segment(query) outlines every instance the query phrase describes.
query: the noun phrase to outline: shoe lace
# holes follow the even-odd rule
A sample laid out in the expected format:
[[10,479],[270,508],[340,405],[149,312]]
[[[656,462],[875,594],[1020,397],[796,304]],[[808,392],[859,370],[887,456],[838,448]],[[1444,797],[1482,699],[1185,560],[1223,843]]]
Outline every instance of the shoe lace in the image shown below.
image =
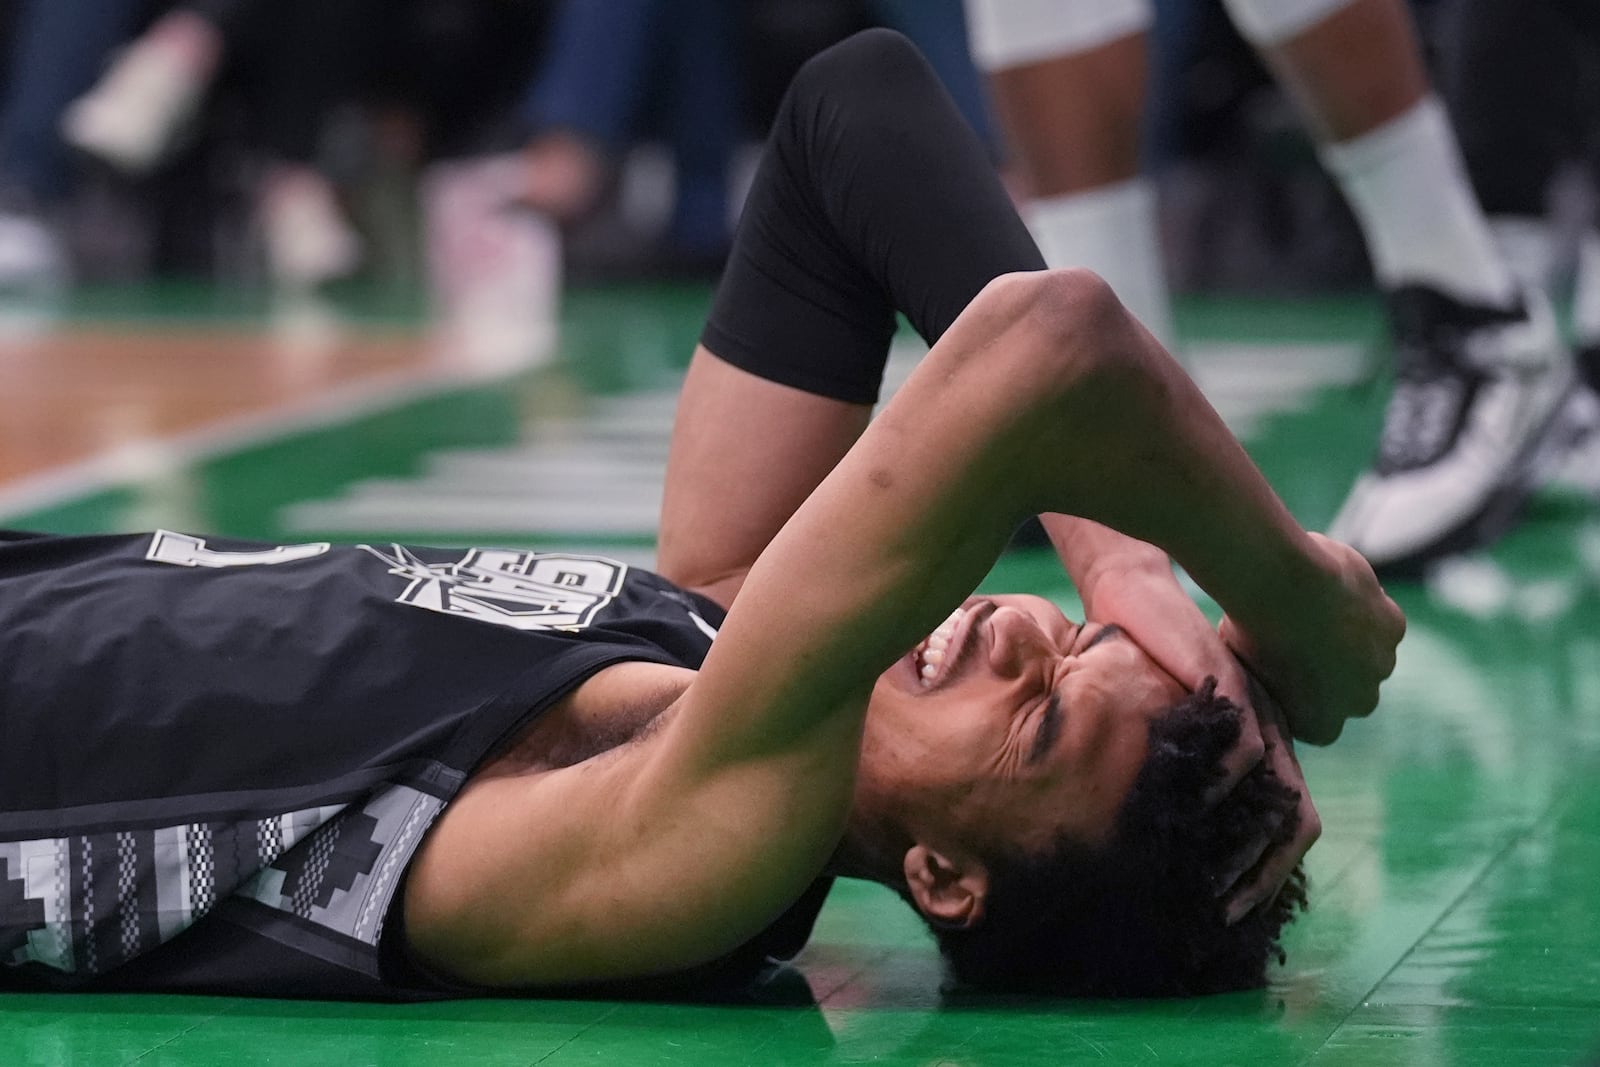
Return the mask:
[[1379,452],[1380,466],[1388,470],[1402,470],[1433,462],[1446,451],[1451,441],[1467,396],[1467,381],[1461,376],[1440,370],[1417,367],[1402,375],[1397,381],[1385,412]]

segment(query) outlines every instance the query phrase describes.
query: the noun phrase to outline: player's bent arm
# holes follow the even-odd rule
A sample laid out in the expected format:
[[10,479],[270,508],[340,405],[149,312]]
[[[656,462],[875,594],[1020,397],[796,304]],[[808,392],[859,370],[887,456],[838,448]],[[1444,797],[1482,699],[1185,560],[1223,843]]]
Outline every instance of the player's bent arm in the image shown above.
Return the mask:
[[1099,278],[1080,270],[1007,275],[990,284],[937,344],[856,444],[786,523],[751,570],[652,767],[664,790],[750,762],[803,758],[815,769],[786,802],[795,819],[774,826],[804,842],[797,853],[819,856],[848,807],[862,709],[876,677],[938,624],[984,578],[1022,516],[1049,511],[1078,514],[1170,550],[1226,609],[1264,629],[1284,624],[1313,587],[1329,583],[1312,539],[1301,530],[1183,371],[1138,327]]
[[1247,635],[1293,691],[1275,693],[1287,706],[1331,717],[1364,713],[1376,702],[1376,681],[1392,670],[1398,613],[1376,585],[1358,582],[1344,559],[1301,529],[1187,375],[1129,315],[1099,278],[1080,270],[1007,275],[990,284],[938,343],[850,451],[788,521],[754,566],[694,689],[709,707],[758,707],[751,732],[707,719],[702,737],[686,719],[688,751],[715,759],[749,745],[782,744],[815,725],[818,709],[851,706],[879,673],[936,625],[985,575],[1022,516],[1053,511],[1089,519],[1166,550],[1228,613],[1234,632]]
[[[789,520],[756,562],[702,668],[650,742],[559,779],[565,792],[535,805],[512,784],[460,799],[456,814],[468,820],[452,865],[438,849],[417,863],[423,886],[462,885],[436,894],[439,912],[415,940],[429,960],[474,935],[502,984],[548,983],[652,973],[700,962],[758,931],[800,893],[834,849],[850,807],[866,700],[878,675],[937,625],[984,577],[1022,516],[1048,510],[1083,515],[1168,549],[1226,609],[1258,625],[1284,618],[1322,576],[1313,547],[1179,368],[1135,326],[1102,282],[1085,272],[1057,271],[998,278],[974,301],[844,458]],[[473,919],[497,907],[509,917],[487,926]],[[475,835],[493,855],[471,856]]]

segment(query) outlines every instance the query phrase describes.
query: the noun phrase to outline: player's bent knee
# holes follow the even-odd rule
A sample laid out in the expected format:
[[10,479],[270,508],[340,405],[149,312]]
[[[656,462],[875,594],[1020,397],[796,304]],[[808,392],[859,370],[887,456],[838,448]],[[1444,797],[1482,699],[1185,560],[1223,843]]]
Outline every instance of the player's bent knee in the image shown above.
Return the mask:
[[1080,267],[1002,275],[989,283],[973,302],[971,309],[995,322],[1006,335],[1006,347],[1016,358],[1024,359],[1052,381],[1066,383],[1108,368],[1124,346],[1118,340],[1127,336],[1132,320],[1105,280],[1092,271]]
[[877,27],[861,31],[819,53],[807,61],[793,79],[791,91],[800,98],[822,94],[839,94],[858,104],[876,100],[886,87],[907,82],[925,82],[932,77],[929,67],[914,45],[898,31]]
[[1028,324],[1044,343],[1086,358],[1104,352],[1110,332],[1127,328],[1128,315],[1108,283],[1099,274],[1084,268],[1067,268],[1038,272],[1028,277],[1030,288],[1027,310]]
[[974,307],[986,307],[992,312],[1022,316],[1027,314],[1053,312],[1068,314],[1106,310],[1106,305],[1116,300],[1108,284],[1094,271],[1082,266],[1041,270],[1009,272],[994,277],[973,300]]

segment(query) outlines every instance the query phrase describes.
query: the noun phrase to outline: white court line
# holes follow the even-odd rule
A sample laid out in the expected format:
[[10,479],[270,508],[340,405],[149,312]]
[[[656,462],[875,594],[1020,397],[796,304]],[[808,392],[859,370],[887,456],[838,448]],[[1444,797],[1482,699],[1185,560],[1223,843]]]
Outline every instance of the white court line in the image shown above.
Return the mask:
[[13,517],[67,503],[75,499],[146,480],[151,474],[178,469],[263,443],[319,429],[487,381],[481,372],[466,365],[401,369],[380,373],[283,407],[226,418],[173,436],[139,439],[79,462],[59,466],[0,487],[0,524]]
[[[362,537],[381,530],[436,539],[465,533],[546,537],[650,537],[655,534],[675,392],[660,390],[598,400],[587,413],[544,424],[531,440],[500,448],[447,450],[431,455],[415,478],[360,480],[333,498],[294,504],[282,512],[281,523],[290,532]],[[1322,389],[1359,382],[1367,369],[1362,346],[1350,344],[1228,344],[1191,345],[1187,361],[1202,389],[1236,435],[1247,440],[1259,431],[1264,418],[1304,409]],[[884,397],[899,387],[926,349],[918,342],[896,343],[885,377]]]

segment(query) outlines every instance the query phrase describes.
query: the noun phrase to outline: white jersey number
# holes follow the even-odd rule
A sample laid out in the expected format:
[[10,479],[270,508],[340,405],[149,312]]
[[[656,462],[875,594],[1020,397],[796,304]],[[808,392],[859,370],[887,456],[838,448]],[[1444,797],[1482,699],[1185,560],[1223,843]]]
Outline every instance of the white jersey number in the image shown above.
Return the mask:
[[326,542],[279,546],[264,550],[236,551],[210,549],[203,538],[158,529],[154,534],[146,555],[147,560],[181,566],[216,568],[283,564],[316,557],[327,553],[331,546]]

